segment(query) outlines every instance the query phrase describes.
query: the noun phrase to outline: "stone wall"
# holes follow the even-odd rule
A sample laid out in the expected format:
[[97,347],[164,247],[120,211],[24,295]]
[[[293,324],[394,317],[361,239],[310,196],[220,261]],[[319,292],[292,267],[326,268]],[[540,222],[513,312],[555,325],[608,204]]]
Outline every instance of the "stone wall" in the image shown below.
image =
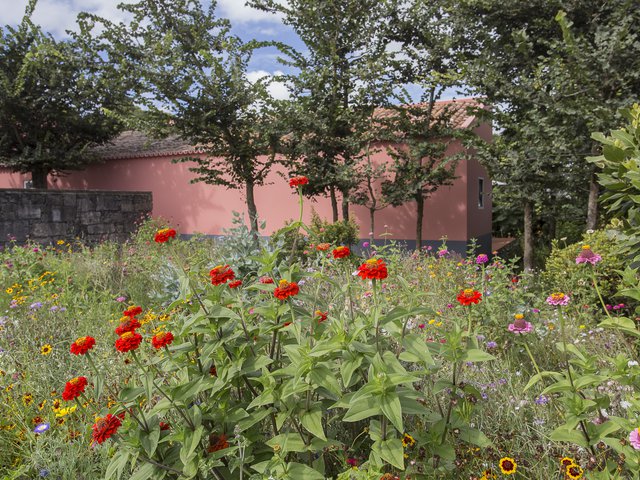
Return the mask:
[[87,243],[93,243],[103,240],[124,241],[137,228],[137,224],[142,217],[151,213],[152,207],[152,192],[97,191],[91,190],[46,190],[24,189],[0,189],[0,244],[6,244],[12,237],[19,243],[29,239],[42,244],[53,243],[60,239],[69,240],[78,238]]

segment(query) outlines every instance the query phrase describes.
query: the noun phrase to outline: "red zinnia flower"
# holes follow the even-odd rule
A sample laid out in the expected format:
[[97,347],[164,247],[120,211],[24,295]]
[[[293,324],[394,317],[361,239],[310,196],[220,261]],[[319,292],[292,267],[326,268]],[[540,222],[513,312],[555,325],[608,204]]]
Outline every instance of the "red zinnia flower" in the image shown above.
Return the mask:
[[211,453],[228,448],[230,444],[227,442],[227,438],[225,434],[218,435],[213,432],[209,437],[209,441],[210,445],[207,449],[208,453]]
[[348,257],[351,253],[349,248],[345,246],[340,246],[336,248],[332,251],[332,252],[334,259],[338,259]]
[[315,313],[316,318],[318,319],[318,323],[320,323],[326,320],[327,318],[328,312],[323,312],[319,310],[316,310]]
[[84,336],[86,337],[81,337],[77,339],[71,344],[70,349],[70,353],[77,355],[83,355],[87,353],[91,349],[92,349],[95,344],[95,339],[90,336]]
[[472,304],[478,304],[482,297],[481,293],[472,289],[466,289],[461,291],[457,298],[459,303],[464,306],[468,306]]
[[127,319],[122,322],[116,327],[115,332],[117,335],[121,335],[127,332],[133,332],[142,325],[140,323],[136,318],[131,317],[127,317]]
[[284,300],[288,297],[297,295],[299,292],[299,288],[297,283],[293,282],[289,282],[283,279],[279,281],[279,285],[274,291],[274,296],[280,300]]
[[331,245],[329,244],[331,243],[319,243],[316,247],[317,250],[320,251],[325,251],[329,249]]
[[273,284],[274,282],[274,280],[270,277],[266,276],[262,276],[259,280],[261,284]]
[[67,401],[71,401],[80,396],[84,391],[88,382],[86,377],[76,377],[65,383],[65,388],[62,394],[63,400]]
[[164,422],[160,422],[159,424],[161,432],[162,431],[169,430],[171,427],[172,426],[168,423]]
[[229,288],[233,289],[237,288],[242,285],[242,281],[241,280],[237,280],[232,282],[231,282],[228,284]]
[[358,268],[358,274],[362,279],[381,280],[387,278],[388,274],[386,265],[382,259],[377,259],[373,258],[368,260]]
[[235,274],[231,268],[227,265],[219,265],[210,270],[211,283],[214,285],[218,285],[228,282],[226,281],[234,280]]
[[300,186],[308,184],[309,182],[308,178],[305,176],[296,176],[298,177],[294,177],[289,180],[289,184],[291,188],[296,188]]
[[119,351],[125,353],[137,349],[142,341],[142,336],[135,332],[126,332],[117,339],[115,343],[115,348]]
[[160,332],[152,338],[151,342],[154,348],[159,349],[165,346],[169,345],[173,342],[174,338],[173,334],[170,332]]
[[92,438],[96,443],[101,444],[115,434],[118,429],[121,425],[121,421],[118,417],[108,413],[105,417],[98,418],[96,422],[92,427]]
[[154,237],[155,242],[159,243],[163,243],[167,242],[170,238],[175,238],[176,234],[176,230],[169,228],[159,230],[155,235],[155,239]]
[[123,315],[132,318],[139,314],[143,311],[141,307],[139,306],[132,306],[128,308],[123,312]]

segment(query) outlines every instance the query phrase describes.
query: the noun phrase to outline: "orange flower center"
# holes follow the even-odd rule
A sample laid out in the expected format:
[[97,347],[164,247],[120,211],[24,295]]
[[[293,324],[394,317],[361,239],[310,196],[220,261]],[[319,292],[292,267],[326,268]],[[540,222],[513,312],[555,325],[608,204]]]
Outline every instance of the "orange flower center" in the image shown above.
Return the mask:
[[71,378],[70,383],[74,385],[78,383],[79,381],[79,377],[76,377],[72,379]]
[[463,292],[465,297],[472,297],[474,293],[474,290],[472,289],[465,289]]
[[369,266],[375,266],[378,262],[378,260],[374,258],[370,258],[372,259],[368,259],[365,263]]
[[129,331],[121,335],[121,338],[126,339],[130,338],[134,336],[134,333]]
[[520,320],[524,319],[524,315],[519,313],[520,314],[515,314],[514,317],[516,320]]
[[80,337],[82,338],[78,338],[75,343],[79,346],[83,346],[86,342],[87,341],[87,337]]
[[553,300],[557,301],[561,300],[565,297],[564,293],[552,293],[551,298],[552,296]]
[[281,288],[283,288],[289,285],[289,282],[287,280],[283,279],[282,278],[279,282],[280,289]]
[[587,250],[590,249],[590,245],[583,245],[582,248],[583,250]]

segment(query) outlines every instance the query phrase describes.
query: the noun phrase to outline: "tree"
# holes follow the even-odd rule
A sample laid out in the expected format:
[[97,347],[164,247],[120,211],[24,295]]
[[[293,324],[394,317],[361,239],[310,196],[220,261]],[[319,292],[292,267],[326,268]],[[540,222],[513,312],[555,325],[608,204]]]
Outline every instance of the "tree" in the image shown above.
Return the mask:
[[297,169],[310,178],[310,186],[304,190],[308,195],[330,194],[334,222],[338,219],[337,191],[342,194],[342,218],[348,220],[350,194],[356,187],[353,170],[366,144],[371,115],[376,106],[387,104],[392,90],[394,73],[391,68],[387,19],[394,16],[397,1],[359,0],[330,0],[323,2],[312,0],[291,0],[285,4],[274,0],[250,0],[251,6],[282,15],[284,23],[290,25],[305,44],[307,52],[301,53],[286,45],[279,45],[286,57],[281,61],[297,70],[297,74],[288,76],[287,81],[291,85],[293,100],[297,105],[296,114],[291,115],[288,156],[297,165]]
[[[593,176],[593,169],[583,159],[597,147],[590,138],[590,131],[601,130],[611,123],[617,109],[637,96],[639,89],[640,43],[638,39],[639,12],[633,0],[562,2],[558,0],[514,0],[506,10],[503,2],[493,0],[478,2],[450,0],[451,28],[457,41],[456,46],[465,58],[465,82],[486,98],[487,103],[494,106],[491,117],[501,134],[493,146],[479,146],[494,179],[502,181],[512,203],[520,205],[524,222],[524,265],[531,270],[534,261],[533,232],[536,210],[549,226],[550,236],[555,234],[558,217],[568,216],[567,207],[572,218],[588,218],[587,227],[594,228],[596,223],[596,203],[598,191]],[[567,12],[557,16],[561,8]]]
[[186,157],[179,160],[196,164],[189,169],[197,175],[193,181],[244,191],[253,236],[258,236],[258,212],[254,197],[254,188],[263,184],[270,170],[278,161],[276,154],[280,133],[275,113],[278,107],[270,100],[264,81],[248,82],[247,65],[258,43],[245,43],[230,34],[228,21],[214,17],[215,1],[206,10],[199,0],[142,0],[137,3],[120,5],[134,17],[130,24],[116,24],[88,15],[84,16],[86,21],[101,21],[106,27],[103,36],[104,50],[108,52],[112,63],[125,65],[131,75],[139,79],[133,93],[146,110],[141,126],[153,136],[175,134],[197,146],[202,155]]
[[130,107],[125,95],[126,83],[104,71],[98,52],[84,49],[80,41],[74,40],[57,41],[30,20],[36,5],[36,0],[30,0],[19,27],[6,26],[0,30],[0,163],[14,171],[31,174],[34,188],[47,188],[47,178],[49,174],[82,168],[96,158],[91,152],[90,147],[106,143],[119,134],[124,126],[107,111],[125,111]]
[[392,169],[394,176],[393,180],[383,182],[383,194],[389,203],[397,206],[411,200],[416,202],[416,249],[420,250],[422,243],[422,235],[425,199],[434,193],[440,186],[451,185],[455,177],[455,171],[460,156],[446,155],[447,146],[457,135],[450,123],[450,116],[446,111],[434,119],[433,110],[435,102],[435,90],[432,90],[430,102],[398,108],[386,122],[395,140],[387,150],[394,161]]

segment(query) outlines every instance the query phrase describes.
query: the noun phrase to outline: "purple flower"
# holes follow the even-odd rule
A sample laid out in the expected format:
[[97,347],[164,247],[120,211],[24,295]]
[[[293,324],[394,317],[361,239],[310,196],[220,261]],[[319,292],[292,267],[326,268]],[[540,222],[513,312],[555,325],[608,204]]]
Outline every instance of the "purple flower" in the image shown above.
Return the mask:
[[498,345],[497,344],[495,341],[490,341],[486,343],[486,348],[489,349],[497,348]]
[[541,310],[537,308],[533,308],[532,311],[534,313],[539,313],[540,311]]
[[56,312],[59,308],[59,307],[55,305],[51,307],[50,306],[50,311],[52,312]]
[[370,243],[368,242],[363,242],[362,246],[365,248],[368,248],[370,245]]
[[41,423],[36,426],[33,431],[38,434],[40,434],[45,432],[50,429],[50,424],[46,422],[42,423]]
[[535,402],[536,404],[541,405],[545,405],[549,402],[549,398],[543,395],[539,395],[536,399]]
[[120,303],[126,302],[127,298],[123,296],[120,296],[116,298],[116,301]]
[[38,310],[39,309],[43,306],[42,302],[36,302],[30,305],[30,309],[34,310]]
[[571,298],[563,293],[557,292],[558,293],[553,293],[548,297],[547,297],[546,301],[549,305],[556,306],[567,306]]
[[438,250],[437,254],[439,257],[443,257],[449,254],[448,250],[446,248],[442,248],[444,249]]
[[592,251],[589,245],[584,245],[576,259],[576,264],[590,263],[590,264],[594,265],[602,260],[601,256],[597,254]]
[[488,256],[485,254],[479,254],[476,258],[475,263],[481,265],[487,263],[489,260]]
[[629,439],[629,441],[632,447],[637,450],[640,450],[640,434],[638,430],[640,430],[637,428],[630,432]]

